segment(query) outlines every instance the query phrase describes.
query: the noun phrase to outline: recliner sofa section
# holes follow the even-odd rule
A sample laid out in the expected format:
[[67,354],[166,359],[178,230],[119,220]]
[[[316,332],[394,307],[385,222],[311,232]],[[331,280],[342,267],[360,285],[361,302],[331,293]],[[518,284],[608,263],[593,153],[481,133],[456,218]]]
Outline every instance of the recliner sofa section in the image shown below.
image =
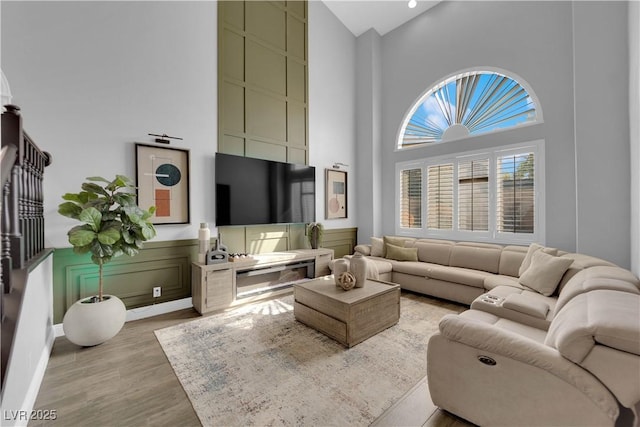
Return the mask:
[[564,252],[534,244],[527,247],[427,239],[388,237],[383,239],[373,238],[371,245],[357,245],[355,251],[367,256],[380,279],[396,283],[405,289],[470,305],[470,309],[457,315],[446,315],[439,323],[439,332],[430,337],[427,353],[427,377],[432,401],[437,406],[479,425],[640,426],[640,280],[631,272],[602,259],[582,254]]

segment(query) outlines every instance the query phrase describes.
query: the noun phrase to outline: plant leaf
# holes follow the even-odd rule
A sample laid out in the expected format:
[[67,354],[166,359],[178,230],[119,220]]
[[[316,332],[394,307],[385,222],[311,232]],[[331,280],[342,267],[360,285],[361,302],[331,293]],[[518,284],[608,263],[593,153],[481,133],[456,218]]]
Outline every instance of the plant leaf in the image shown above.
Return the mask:
[[75,203],[71,202],[66,202],[59,205],[58,209],[58,213],[64,216],[69,217],[74,219],[78,219],[80,214],[83,210],[82,207]]
[[100,230],[102,219],[102,215],[99,210],[94,207],[89,207],[81,211],[78,219],[88,225],[96,232]]
[[111,182],[105,178],[97,176],[92,176],[94,177],[89,177],[85,178],[89,181],[110,183],[108,182]]
[[99,185],[93,183],[87,182],[86,182],[82,184],[81,188],[86,191],[90,193],[99,194],[108,197],[110,196],[108,192],[102,187]]
[[120,228],[114,225],[109,227],[104,228],[99,232],[97,236],[100,243],[104,245],[112,245],[116,243],[116,242],[120,240]]
[[92,230],[89,226],[85,225],[81,226],[77,226],[71,229],[68,233],[68,239],[70,243],[74,246],[86,246],[92,244],[92,243],[96,237],[96,232]]

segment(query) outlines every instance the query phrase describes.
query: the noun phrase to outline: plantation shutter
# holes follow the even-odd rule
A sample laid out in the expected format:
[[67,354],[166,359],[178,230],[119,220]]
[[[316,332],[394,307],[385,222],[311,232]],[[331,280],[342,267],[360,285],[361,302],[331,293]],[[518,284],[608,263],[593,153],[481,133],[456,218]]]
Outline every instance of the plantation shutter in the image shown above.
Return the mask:
[[422,168],[416,168],[414,169],[406,169],[401,171],[400,188],[400,224],[402,228],[422,228]]
[[534,233],[534,153],[524,153],[498,157],[497,166],[497,228],[499,232],[516,233]]
[[462,161],[458,162],[458,222],[459,230],[476,231],[488,231],[489,203],[489,158],[485,159]]
[[453,212],[454,194],[453,190],[454,180],[453,173],[454,169],[453,164],[443,164],[428,167],[427,172],[427,228],[437,230],[449,230],[453,229]]

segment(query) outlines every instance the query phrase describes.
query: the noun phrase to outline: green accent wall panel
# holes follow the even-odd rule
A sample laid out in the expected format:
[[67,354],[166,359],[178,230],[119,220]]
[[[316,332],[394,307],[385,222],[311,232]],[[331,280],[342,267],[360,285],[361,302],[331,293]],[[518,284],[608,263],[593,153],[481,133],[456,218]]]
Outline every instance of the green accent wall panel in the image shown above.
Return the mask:
[[[308,68],[307,49],[308,41],[307,1],[218,1],[218,152],[292,163],[308,164]],[[219,231],[223,242],[231,252],[259,253],[308,247],[304,233],[304,225],[286,225],[281,226],[220,227]]]
[[286,12],[281,6],[274,3],[263,1],[245,1],[245,28],[247,33],[269,44],[278,49],[286,50]]
[[334,250],[334,259],[340,258],[346,255],[352,254],[357,241],[357,228],[332,229],[325,229],[323,234],[322,247],[332,249]]
[[246,156],[250,157],[283,162],[288,161],[287,156],[287,147],[282,145],[272,144],[263,141],[247,140],[246,143]]
[[222,67],[225,77],[236,80],[240,82],[244,80],[244,70],[245,66],[244,61],[244,39],[242,35],[233,30],[227,29],[224,34],[223,43],[224,43]]
[[[197,240],[187,240],[156,242],[148,242],[136,257],[123,256],[116,258],[104,266],[104,285],[105,293],[115,295],[122,299],[128,309],[189,297],[191,293],[190,263],[196,258]],[[53,289],[54,323],[61,323],[65,312],[78,299],[97,294],[99,279],[98,266],[91,262],[90,255],[79,255],[74,253],[72,248],[60,248],[55,250],[53,261]],[[152,298],[152,289],[157,286],[162,286],[162,297]]]
[[282,96],[286,95],[287,82],[286,67],[286,56],[278,52],[272,50],[250,39],[246,41],[246,73],[245,77],[247,85],[252,86],[256,86],[265,90],[270,91]]
[[283,100],[265,93],[247,89],[246,94],[245,112],[246,116],[246,128],[247,134],[278,141],[285,141],[286,137],[287,121],[287,103]]
[[[259,157],[261,150],[257,150],[247,141],[259,141],[284,147],[274,156],[284,161],[308,162],[308,118],[307,1],[283,2],[251,1],[219,1],[218,6],[218,56],[219,60],[218,87],[218,152]],[[293,156],[286,155],[288,147],[296,147]],[[240,154],[240,140],[244,140],[244,152]],[[300,150],[304,150],[304,157],[300,156]]]
[[288,147],[287,152],[287,161],[291,163],[302,164],[304,164],[305,161],[306,151],[305,149],[297,149],[292,147]]
[[245,89],[242,87],[230,82],[225,82],[223,94],[226,111],[225,131],[228,131],[240,134],[244,133],[245,125]]

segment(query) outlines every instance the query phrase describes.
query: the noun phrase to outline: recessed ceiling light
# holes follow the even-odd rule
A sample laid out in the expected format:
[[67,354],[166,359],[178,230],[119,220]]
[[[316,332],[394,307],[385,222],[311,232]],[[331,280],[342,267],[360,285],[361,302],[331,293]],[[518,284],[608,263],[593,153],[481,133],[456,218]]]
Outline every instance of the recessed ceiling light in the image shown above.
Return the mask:
[[417,5],[417,0],[410,0],[408,3],[408,7],[412,9],[416,7]]

